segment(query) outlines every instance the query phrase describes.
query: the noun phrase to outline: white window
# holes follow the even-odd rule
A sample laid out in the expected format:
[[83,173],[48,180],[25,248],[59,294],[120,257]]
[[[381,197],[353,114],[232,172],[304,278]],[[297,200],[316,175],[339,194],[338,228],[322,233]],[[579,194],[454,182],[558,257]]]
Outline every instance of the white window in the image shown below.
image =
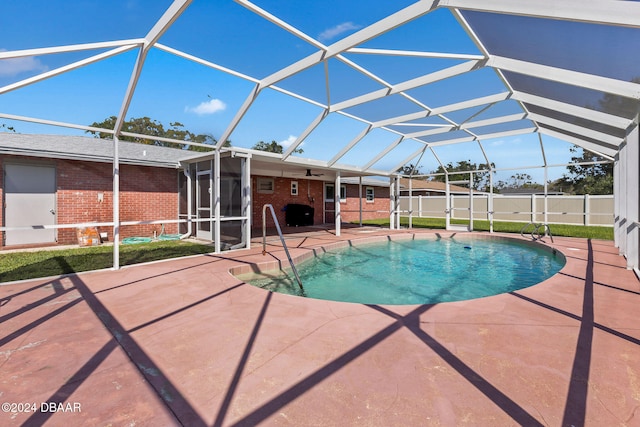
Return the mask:
[[[335,190],[335,185],[333,184],[326,184],[325,187],[325,201],[328,202],[334,202],[335,193],[334,188]],[[346,185],[341,185],[340,188],[340,202],[346,202]]]
[[258,177],[257,176],[256,183],[257,192],[263,194],[273,194],[274,190],[274,178]]
[[291,195],[293,196],[297,196],[298,194],[298,181],[291,181]]
[[372,187],[367,187],[365,188],[366,200],[368,202],[374,202],[374,188]]

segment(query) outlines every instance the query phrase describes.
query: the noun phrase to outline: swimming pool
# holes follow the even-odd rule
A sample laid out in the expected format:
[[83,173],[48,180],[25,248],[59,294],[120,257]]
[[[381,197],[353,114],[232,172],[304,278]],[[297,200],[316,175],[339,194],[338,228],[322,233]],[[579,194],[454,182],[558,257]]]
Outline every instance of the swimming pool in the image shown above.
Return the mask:
[[[340,249],[329,251],[297,265],[305,291],[305,296],[320,299],[371,304],[428,304],[471,299],[504,293],[531,286],[544,280],[556,273],[564,266],[565,259],[563,255],[547,247],[511,239],[477,238],[457,238],[388,240],[382,242],[353,245]],[[274,270],[258,274],[237,275],[244,281],[271,291],[294,295],[302,295],[291,271]]]

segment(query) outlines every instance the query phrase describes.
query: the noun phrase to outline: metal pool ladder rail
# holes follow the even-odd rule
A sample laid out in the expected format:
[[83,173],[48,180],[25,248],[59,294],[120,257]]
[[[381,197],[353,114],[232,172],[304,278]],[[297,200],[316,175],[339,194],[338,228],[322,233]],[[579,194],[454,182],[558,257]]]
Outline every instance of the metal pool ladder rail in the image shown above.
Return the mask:
[[292,270],[298,283],[303,296],[305,296],[304,289],[300,277],[288,250],[286,243],[280,228],[279,223],[274,210],[273,206],[270,204],[264,204],[262,211],[262,220],[263,242],[263,248],[262,252],[263,256],[266,255],[266,211],[267,207],[270,209],[276,228]]
[[544,236],[548,234],[550,238],[552,243],[554,242],[551,230],[548,224],[540,223],[542,224],[535,224],[534,222],[530,222],[521,229],[520,233],[523,238],[525,231],[529,226],[533,226],[533,229],[530,234],[533,241],[541,240]]

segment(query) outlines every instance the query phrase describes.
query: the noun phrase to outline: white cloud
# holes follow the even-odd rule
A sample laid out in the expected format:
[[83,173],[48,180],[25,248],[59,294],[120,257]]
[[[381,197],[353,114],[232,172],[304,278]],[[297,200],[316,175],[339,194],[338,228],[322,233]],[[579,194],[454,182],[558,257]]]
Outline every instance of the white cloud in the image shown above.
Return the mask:
[[356,30],[361,28],[361,26],[349,21],[339,24],[334,27],[327,29],[321,33],[317,38],[321,41],[327,41],[333,39],[341,34],[352,30]]
[[[17,75],[21,73],[32,71],[41,72],[47,71],[48,67],[35,57],[22,57],[18,58],[13,58],[0,60],[0,76],[4,77]],[[7,50],[5,49],[0,49],[0,52]]]
[[285,149],[292,145],[297,139],[297,137],[292,135],[291,135],[286,139],[278,143]]
[[218,99],[212,99],[208,101],[200,103],[197,107],[185,107],[185,112],[192,112],[198,115],[203,115],[214,114],[218,112],[226,110],[226,104],[222,101]]

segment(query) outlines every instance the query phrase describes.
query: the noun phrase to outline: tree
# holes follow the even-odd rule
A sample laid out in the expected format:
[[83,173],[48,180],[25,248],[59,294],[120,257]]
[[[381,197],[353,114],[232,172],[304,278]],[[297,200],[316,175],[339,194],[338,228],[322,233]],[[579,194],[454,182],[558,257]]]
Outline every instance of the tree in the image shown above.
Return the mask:
[[[573,164],[567,166],[568,174],[564,174],[561,178],[555,181],[554,185],[568,191],[579,194],[613,194],[613,166],[612,162],[590,165],[581,165],[577,163],[602,161],[606,159],[591,152],[582,149],[577,146],[573,146],[570,151],[577,154],[571,158]],[[623,117],[630,117],[638,113],[638,100],[605,93],[598,102],[598,107],[587,105],[588,108]],[[607,133],[610,129],[605,125],[599,125],[579,118],[576,124]],[[632,78],[631,82],[640,84],[640,76]]]
[[[422,175],[421,167],[411,163],[409,164],[404,166],[398,169],[397,173],[408,176],[415,175]],[[423,179],[425,178],[421,178],[419,179]]]
[[[473,177],[472,188],[479,191],[488,191],[490,174],[489,170],[489,165],[485,164],[479,164],[473,163],[469,160],[465,160],[461,161],[458,161],[455,167],[450,161],[444,168],[441,166],[431,173],[438,174],[443,174],[447,169],[449,181],[456,181],[469,180],[469,171],[474,171],[484,169],[488,169],[482,172],[474,172]],[[435,181],[445,182],[445,175],[436,175],[431,179]],[[492,162],[491,168],[496,167]]]
[[[285,151],[282,145],[273,140],[272,139],[271,143],[265,143],[264,141],[260,141],[253,146],[252,149],[257,150],[281,154]],[[302,154],[303,153],[303,149],[297,148],[292,152]]]
[[531,175],[523,173],[516,173],[509,178],[506,182],[501,180],[496,183],[495,187],[498,191],[506,189],[531,189],[542,190],[544,189],[544,185],[537,183],[532,181]]
[[0,130],[3,132],[11,132],[16,133],[16,132],[15,128],[11,126],[7,126],[7,125],[3,123],[4,124],[0,124]]
[[568,174],[564,174],[557,184],[570,187],[570,191],[579,194],[590,194],[594,195],[605,194],[612,194],[613,190],[613,166],[612,162],[583,165],[579,163],[606,161],[607,159],[594,153],[585,150],[577,146],[572,146],[569,151],[576,154],[571,159],[572,164],[567,166]]
[[[634,99],[605,93],[602,98],[598,102],[600,109],[598,110],[611,114],[623,117],[628,117],[637,114],[638,110],[638,101]],[[640,84],[640,75],[631,80],[632,83]]]
[[[168,138],[204,144],[209,144],[213,145],[217,142],[213,136],[206,134],[196,134],[184,129],[184,125],[179,122],[172,122],[169,129],[165,129],[161,123],[148,117],[133,118],[123,123],[121,131],[126,132],[147,135],[150,137],[148,138],[137,137],[122,135],[118,138],[123,141],[129,141],[143,144],[186,149],[193,151],[209,151],[204,147],[192,146],[184,144],[169,143],[158,139],[154,139],[154,137],[163,138]],[[101,122],[95,122],[89,126],[107,129],[114,129],[117,118],[114,115]],[[111,134],[105,132],[91,131],[86,132],[93,135],[97,138],[107,139],[112,138]],[[224,146],[231,146],[230,141],[226,141]]]

